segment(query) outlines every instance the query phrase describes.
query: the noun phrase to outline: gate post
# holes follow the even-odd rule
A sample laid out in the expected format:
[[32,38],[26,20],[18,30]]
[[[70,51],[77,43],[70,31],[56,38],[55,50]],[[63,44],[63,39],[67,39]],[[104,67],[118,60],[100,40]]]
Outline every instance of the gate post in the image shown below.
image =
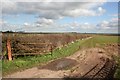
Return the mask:
[[8,60],[11,61],[12,60],[12,56],[11,49],[10,39],[7,39],[7,48],[8,56]]

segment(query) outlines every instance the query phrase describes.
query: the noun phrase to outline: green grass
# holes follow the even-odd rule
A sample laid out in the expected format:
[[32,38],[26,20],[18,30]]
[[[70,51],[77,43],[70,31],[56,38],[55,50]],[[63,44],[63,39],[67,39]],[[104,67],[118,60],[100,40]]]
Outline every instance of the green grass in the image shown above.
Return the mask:
[[120,56],[114,56],[114,60],[115,59],[118,66],[117,65],[117,69],[115,73],[114,77],[120,79]]
[[79,48],[80,43],[81,45],[81,41],[77,41],[75,42],[70,44],[66,47],[64,47],[60,49],[55,49],[52,54],[48,53],[50,54],[39,56],[28,56],[15,59],[12,61],[4,61],[2,62],[3,66],[2,65],[3,69],[3,76],[12,72],[14,72],[28,68],[39,65],[39,64],[47,62],[51,60],[53,60],[59,58],[68,56],[72,54],[78,50]]
[[22,57],[15,59],[12,61],[5,61],[7,60],[2,61],[2,64],[3,76],[14,72],[22,70],[36,66],[37,66],[44,63],[48,62],[48,61],[64,57],[71,55],[77,51],[82,48],[87,48],[94,47],[97,45],[95,44],[103,45],[105,43],[117,43],[118,41],[118,37],[114,36],[94,36],[94,37],[90,39],[84,40],[75,41],[74,43],[70,43],[69,45],[65,47],[65,46],[60,49],[56,49],[52,52],[52,56],[50,53],[46,55],[38,56],[30,56]]
[[120,43],[120,41],[119,41],[117,36],[100,36],[102,35],[98,36],[99,35],[95,36],[94,37],[84,41],[81,46],[81,47],[88,48],[99,46],[100,47],[104,46],[104,44],[116,43]]

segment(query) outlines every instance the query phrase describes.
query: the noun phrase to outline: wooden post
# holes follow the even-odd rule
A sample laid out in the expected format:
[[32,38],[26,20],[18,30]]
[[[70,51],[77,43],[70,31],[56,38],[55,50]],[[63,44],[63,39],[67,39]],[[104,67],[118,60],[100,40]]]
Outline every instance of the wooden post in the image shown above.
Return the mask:
[[51,44],[50,46],[51,46],[50,50],[51,54],[52,57],[53,48]]
[[12,60],[12,56],[11,49],[10,39],[7,39],[7,48],[8,56],[8,60],[11,61]]

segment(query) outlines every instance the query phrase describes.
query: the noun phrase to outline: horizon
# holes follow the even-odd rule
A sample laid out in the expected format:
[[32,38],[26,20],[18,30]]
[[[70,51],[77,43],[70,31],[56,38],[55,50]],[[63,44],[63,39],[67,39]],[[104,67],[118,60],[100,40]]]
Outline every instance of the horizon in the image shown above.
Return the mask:
[[72,34],[70,33],[75,34],[111,34],[120,35],[120,33],[90,33],[84,32],[86,33],[76,32],[25,32],[19,31],[15,32],[11,31],[3,31],[5,32],[1,31],[0,32],[1,33],[14,33],[27,34],[54,34],[54,33],[58,34],[62,34],[66,33],[64,34],[68,33]]

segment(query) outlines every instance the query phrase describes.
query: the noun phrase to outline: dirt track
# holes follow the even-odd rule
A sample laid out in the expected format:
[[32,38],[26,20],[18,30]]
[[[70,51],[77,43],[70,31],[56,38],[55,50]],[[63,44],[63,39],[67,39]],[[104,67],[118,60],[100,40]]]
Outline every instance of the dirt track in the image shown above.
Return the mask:
[[94,72],[92,73],[91,71],[91,74],[95,74],[95,71],[99,70],[103,66],[104,66],[105,61],[107,58],[111,59],[111,58],[108,54],[108,47],[104,48],[96,48],[84,49],[79,51],[68,57],[59,59],[52,61],[48,62],[48,63],[41,66],[34,67],[30,69],[29,69],[19,72],[6,76],[8,78],[56,78],[73,77],[81,77],[83,76],[93,68],[96,66],[98,66]]

